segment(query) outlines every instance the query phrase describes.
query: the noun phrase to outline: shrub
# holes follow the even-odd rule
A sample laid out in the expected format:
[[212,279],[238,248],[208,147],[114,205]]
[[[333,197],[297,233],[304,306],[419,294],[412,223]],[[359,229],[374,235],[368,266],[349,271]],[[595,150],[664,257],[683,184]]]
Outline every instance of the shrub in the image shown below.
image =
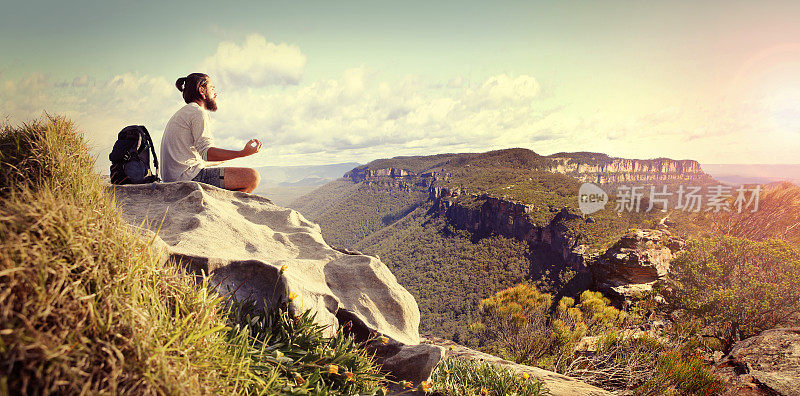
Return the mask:
[[491,333],[495,334],[498,341],[498,345],[504,353],[505,357],[517,362],[529,362],[540,357],[550,349],[552,330],[548,321],[548,314],[553,298],[548,294],[539,292],[536,288],[521,284],[514,287],[502,290],[481,302],[480,313],[484,324]]
[[755,335],[764,330],[780,326],[794,325],[798,323],[797,315],[800,307],[800,250],[787,242],[779,240],[751,241],[746,239],[725,236],[700,239],[689,242],[684,251],[672,260],[669,279],[660,285],[672,309],[683,309],[691,316],[703,322],[712,336],[718,337],[722,342],[724,351],[728,351],[736,341]]
[[[697,345],[657,338],[639,331],[627,330],[623,327],[630,319],[627,314],[609,305],[610,301],[598,292],[586,291],[582,293],[578,304],[571,298],[562,298],[551,312],[549,308],[551,300],[550,295],[541,293],[532,286],[519,285],[499,292],[482,302],[482,320],[477,327],[493,338],[495,351],[519,363],[530,364],[584,380],[589,383],[611,389],[640,389],[644,393],[657,389],[675,390],[684,393],[689,393],[717,389],[719,382],[700,358],[693,355]],[[516,351],[536,351],[526,356]],[[662,356],[666,351],[676,351],[674,355]],[[580,342],[587,346],[575,351]]]
[[701,357],[679,349],[661,352],[657,358],[655,371],[645,383],[635,389],[635,393],[639,395],[658,395],[671,394],[694,395],[715,395],[721,393],[724,389],[724,383],[712,372],[707,364]]

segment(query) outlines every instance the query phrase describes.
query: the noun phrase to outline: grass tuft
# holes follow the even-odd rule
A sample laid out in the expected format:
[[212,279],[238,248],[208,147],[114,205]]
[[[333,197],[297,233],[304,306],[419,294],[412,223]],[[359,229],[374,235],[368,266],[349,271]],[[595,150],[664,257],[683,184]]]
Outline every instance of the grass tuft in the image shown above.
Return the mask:
[[493,365],[482,361],[463,359],[447,358],[438,364],[432,376],[431,388],[440,394],[447,395],[473,395],[482,396],[486,395],[497,396],[520,395],[536,396],[549,394],[542,383],[532,378],[525,378],[523,374],[516,373],[512,370]]

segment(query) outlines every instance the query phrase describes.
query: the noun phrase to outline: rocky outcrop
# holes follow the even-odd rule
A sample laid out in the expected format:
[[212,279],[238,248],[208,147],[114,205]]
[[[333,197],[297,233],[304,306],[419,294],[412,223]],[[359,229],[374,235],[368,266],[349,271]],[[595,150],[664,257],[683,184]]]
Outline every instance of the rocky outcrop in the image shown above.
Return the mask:
[[603,254],[590,260],[588,264],[594,278],[594,288],[611,297],[630,297],[637,293],[651,290],[654,282],[668,274],[670,262],[674,255],[684,247],[684,240],[672,236],[668,230],[632,230],[625,235]]
[[113,187],[117,202],[126,221],[146,233],[163,252],[163,257],[178,260],[192,273],[209,276],[210,283],[221,293],[235,296],[239,300],[252,300],[271,309],[287,303],[292,312],[310,309],[319,324],[326,326],[329,335],[343,325],[364,341],[376,332],[386,336],[392,348],[379,349],[385,354],[377,356],[387,371],[416,382],[427,378],[442,355],[440,348],[419,344],[419,309],[412,295],[396,282],[396,278],[378,258],[359,254],[348,254],[333,249],[326,244],[317,225],[308,221],[299,212],[274,205],[266,198],[238,192],[233,192],[194,182],[177,182]]
[[768,329],[757,336],[746,339],[735,344],[730,354],[716,364],[715,370],[728,380],[729,386],[725,394],[730,395],[738,394],[800,396],[800,328]]
[[556,163],[548,168],[550,172],[566,174],[582,181],[599,184],[614,183],[637,182],[671,181],[678,180],[706,180],[709,176],[703,172],[698,162],[693,160],[674,160],[663,158],[647,160],[612,158],[608,157],[602,161],[583,161],[567,157],[548,157]]
[[614,394],[576,379],[550,371],[535,367],[519,364],[491,355],[473,350],[455,343],[452,341],[436,337],[429,337],[422,342],[427,342],[447,349],[446,357],[462,359],[478,360],[497,365],[514,371],[520,374],[527,373],[532,377],[544,383],[550,395],[557,396],[571,396],[575,395],[596,396],[610,396]]

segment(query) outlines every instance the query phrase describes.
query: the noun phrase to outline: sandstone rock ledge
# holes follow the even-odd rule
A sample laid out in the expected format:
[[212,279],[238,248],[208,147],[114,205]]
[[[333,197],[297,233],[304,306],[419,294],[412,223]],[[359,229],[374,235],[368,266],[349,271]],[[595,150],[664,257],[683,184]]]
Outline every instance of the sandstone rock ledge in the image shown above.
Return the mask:
[[716,371],[726,379],[729,385],[724,395],[773,395],[800,396],[800,328],[779,328],[765,331],[758,335],[741,341],[735,344],[730,354],[716,364]]
[[421,343],[418,331],[420,316],[417,302],[378,258],[360,254],[348,254],[332,249],[323,239],[318,225],[308,221],[298,212],[272,204],[271,200],[255,195],[228,191],[196,182],[176,182],[111,187],[123,216],[127,222],[155,240],[155,246],[163,251],[163,259],[173,258],[181,261],[191,273],[208,275],[211,283],[221,294],[234,294],[237,300],[252,300],[271,309],[286,302],[293,311],[311,309],[318,323],[326,326],[329,335],[341,326],[350,323],[349,330],[363,340],[375,331],[390,338],[388,346],[375,349],[380,364],[396,378],[417,382],[427,379],[443,354],[442,348]]

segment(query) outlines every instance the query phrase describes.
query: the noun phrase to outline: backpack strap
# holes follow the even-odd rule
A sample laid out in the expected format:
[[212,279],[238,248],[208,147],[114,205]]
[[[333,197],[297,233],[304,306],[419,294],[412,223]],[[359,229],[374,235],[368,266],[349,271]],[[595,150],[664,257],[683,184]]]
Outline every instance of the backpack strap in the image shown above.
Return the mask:
[[140,126],[145,133],[146,138],[149,143],[151,152],[153,156],[153,160],[156,171],[155,174],[157,179],[158,177],[159,166],[158,163],[157,156],[155,152],[154,145],[151,138],[149,133],[145,126],[142,125]]

